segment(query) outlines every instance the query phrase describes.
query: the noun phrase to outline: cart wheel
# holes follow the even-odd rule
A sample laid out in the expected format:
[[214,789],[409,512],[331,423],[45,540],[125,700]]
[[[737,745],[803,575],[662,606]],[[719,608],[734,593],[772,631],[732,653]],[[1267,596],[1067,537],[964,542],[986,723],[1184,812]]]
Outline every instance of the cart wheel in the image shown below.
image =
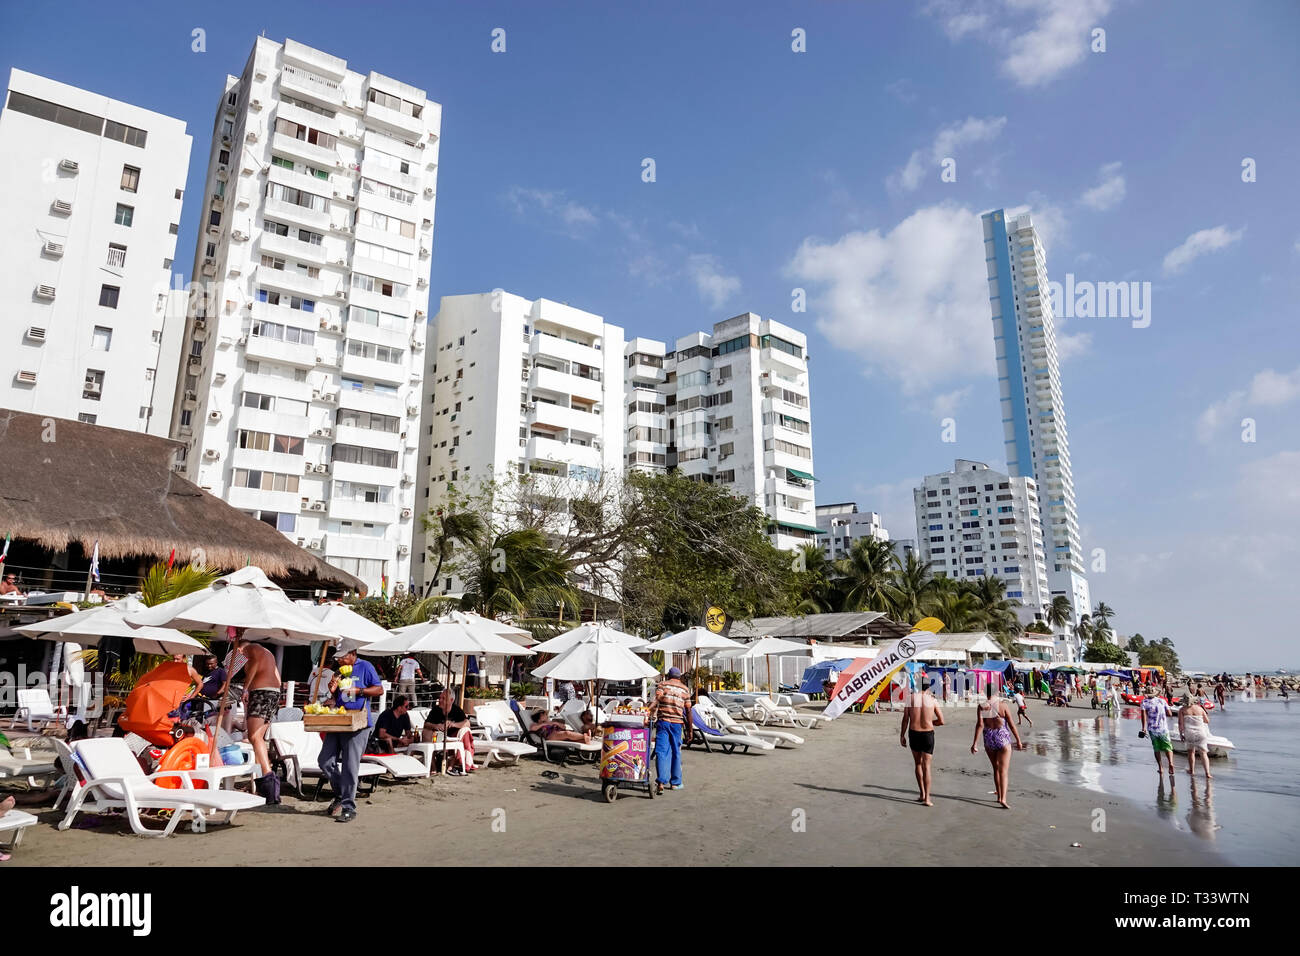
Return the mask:
[[617,785],[613,783],[605,783],[602,788],[602,793],[606,802],[612,803],[617,799],[618,791]]
[[647,785],[647,793],[650,799],[654,799],[655,795],[655,791],[656,787],[654,782],[650,781]]

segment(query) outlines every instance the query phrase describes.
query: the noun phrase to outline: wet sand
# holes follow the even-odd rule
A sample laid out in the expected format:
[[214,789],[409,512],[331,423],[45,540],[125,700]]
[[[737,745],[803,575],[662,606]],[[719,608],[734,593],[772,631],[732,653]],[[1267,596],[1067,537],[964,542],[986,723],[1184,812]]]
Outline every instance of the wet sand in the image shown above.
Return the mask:
[[[969,753],[975,718],[973,708],[948,709],[949,724],[937,732],[932,809],[918,804],[910,754],[898,744],[899,714],[846,715],[821,729],[796,731],[807,739],[803,747],[756,754],[705,753],[697,746],[684,755],[685,790],[652,798],[625,790],[614,804],[604,803],[594,765],[558,767],[528,757],[516,766],[483,768],[467,778],[438,777],[415,783],[386,785],[359,803],[357,820],[343,826],[324,817],[325,800],[313,804],[286,793],[283,806],[242,813],[233,825],[194,835],[183,822],[170,840],[141,840],[118,818],[87,829],[54,830],[61,813],[26,806],[42,818],[5,866],[100,866],[311,865],[335,863],[341,838],[366,848],[366,862],[405,865],[661,864],[672,857],[684,863],[758,865],[1041,865],[1224,864],[1220,856],[1156,826],[1138,804],[1034,776],[1027,767],[1041,758],[1024,751],[1013,754],[1008,811],[994,803],[991,769],[983,751]],[[1049,711],[1030,704],[1041,734],[1053,733],[1057,716],[1083,715],[1084,711]],[[1105,832],[1093,832],[1096,809],[1105,810]]]

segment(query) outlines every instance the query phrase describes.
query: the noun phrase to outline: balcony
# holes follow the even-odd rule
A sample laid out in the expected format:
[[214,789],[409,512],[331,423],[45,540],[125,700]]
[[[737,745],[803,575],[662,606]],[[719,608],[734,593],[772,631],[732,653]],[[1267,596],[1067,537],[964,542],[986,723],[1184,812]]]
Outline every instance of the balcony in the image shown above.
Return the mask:
[[406,363],[390,363],[345,353],[342,358],[342,371],[345,376],[398,384],[405,382],[410,374]]
[[378,126],[393,130],[417,141],[425,136],[425,128],[422,120],[367,100],[363,113],[364,119],[368,126]]
[[[277,131],[273,136],[271,145],[274,152],[292,158],[300,159],[318,168],[335,171],[340,161],[337,150],[325,148]],[[318,180],[322,187],[326,185],[325,180]],[[322,191],[330,191],[322,188]]]
[[317,365],[317,353],[315,345],[285,342],[267,337],[250,334],[247,339],[246,350],[247,358],[265,360],[272,363],[289,364],[300,368],[314,369]]
[[539,366],[535,366],[529,376],[529,384],[535,388],[566,396],[572,395],[592,401],[600,401],[604,395],[601,382]]
[[629,367],[628,374],[631,379],[637,382],[646,382],[660,384],[666,382],[666,371],[662,368],[638,363]]
[[759,349],[761,366],[766,370],[776,371],[773,366],[782,367],[793,372],[797,375],[805,373],[807,369],[806,361],[801,357],[797,357],[780,349],[770,347]]
[[327,107],[341,108],[343,101],[342,91],[338,82],[332,79],[299,67],[286,63],[281,70],[280,87],[282,91],[299,95],[308,100]]
[[401,438],[400,432],[386,432],[346,425],[336,425],[334,429],[333,441],[343,444],[383,449],[390,451],[400,451],[404,444]]
[[304,225],[316,232],[328,232],[331,228],[330,213],[324,209],[314,209],[272,198],[266,198],[265,211],[269,217],[286,221],[290,224]]
[[234,414],[236,428],[304,438],[309,434],[308,421],[307,416],[287,415],[272,411],[246,407],[238,407]]
[[323,243],[317,244],[302,241],[286,236],[279,236],[273,233],[262,232],[259,239],[259,251],[265,254],[290,257],[319,266],[327,263],[327,257]]
[[232,487],[226,490],[226,501],[233,507],[243,510],[260,510],[295,513],[300,510],[302,494],[295,492],[284,492],[266,491],[256,488]]
[[385,538],[357,535],[344,535],[340,533],[331,532],[328,536],[328,552],[329,556],[377,559],[392,561],[396,559],[396,543]]
[[[352,499],[332,499],[328,504],[329,518],[386,525],[397,520],[398,506],[391,501],[386,503],[357,501]],[[384,540],[380,538],[367,540]]]
[[323,282],[318,278],[312,278],[293,268],[279,269],[261,265],[256,267],[254,278],[259,287],[284,291],[316,300],[320,299],[324,294]]
[[[421,181],[418,175],[405,174],[396,169],[378,163],[373,160],[362,160],[360,173],[363,177],[392,185],[413,192],[419,192],[421,188]],[[410,168],[419,169],[419,163],[412,162]]]
[[397,487],[401,472],[396,468],[385,468],[377,466],[337,461],[332,463],[330,474],[335,481],[349,481],[361,484],[390,487]]
[[537,400],[529,410],[525,418],[527,425],[541,424],[548,425],[564,430],[575,431],[591,435],[600,435],[602,430],[602,417],[593,413]]
[[595,368],[601,368],[603,359],[600,351],[591,346],[578,344],[559,337],[540,332],[535,332],[530,342],[529,355],[534,358],[539,355],[548,356],[567,362],[576,363]]
[[345,386],[338,391],[338,403],[340,407],[382,414],[401,419],[406,419],[406,405],[398,394],[379,391],[356,389]]
[[529,459],[593,467],[601,467],[601,452],[593,447],[534,435],[528,438],[525,447],[525,457]]

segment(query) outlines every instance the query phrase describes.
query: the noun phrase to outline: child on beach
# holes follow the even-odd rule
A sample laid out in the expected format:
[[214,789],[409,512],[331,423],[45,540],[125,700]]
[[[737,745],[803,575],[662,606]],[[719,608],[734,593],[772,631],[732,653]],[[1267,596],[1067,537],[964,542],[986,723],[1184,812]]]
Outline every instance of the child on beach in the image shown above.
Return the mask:
[[1026,701],[1018,686],[1014,695],[1014,700],[1017,707],[1017,724],[1020,724],[1022,718],[1027,721],[1030,727],[1033,727],[1032,719],[1028,717]]

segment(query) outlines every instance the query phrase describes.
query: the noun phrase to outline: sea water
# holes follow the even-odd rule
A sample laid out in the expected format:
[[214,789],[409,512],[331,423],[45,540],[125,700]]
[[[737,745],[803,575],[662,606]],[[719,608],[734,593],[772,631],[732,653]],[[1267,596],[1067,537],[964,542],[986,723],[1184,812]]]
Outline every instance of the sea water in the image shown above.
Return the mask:
[[[1137,707],[1122,706],[1118,719],[1075,710],[1057,720],[1057,714],[1030,701],[1030,712],[1037,720],[1033,731],[1022,725],[1028,751],[1046,759],[1028,762],[1026,769],[1037,776],[1132,800],[1153,820],[1198,841],[1210,844],[1232,865],[1300,865],[1300,696],[1293,695],[1290,702],[1276,696],[1253,701],[1229,700],[1226,710],[1210,711],[1211,733],[1231,740],[1237,749],[1228,758],[1210,760],[1212,779],[1207,786],[1199,759],[1194,785],[1186,772],[1187,756],[1173,754],[1177,780],[1171,796],[1167,775],[1162,786],[1149,740],[1136,736],[1142,727]],[[1176,716],[1169,721],[1176,732]]]

